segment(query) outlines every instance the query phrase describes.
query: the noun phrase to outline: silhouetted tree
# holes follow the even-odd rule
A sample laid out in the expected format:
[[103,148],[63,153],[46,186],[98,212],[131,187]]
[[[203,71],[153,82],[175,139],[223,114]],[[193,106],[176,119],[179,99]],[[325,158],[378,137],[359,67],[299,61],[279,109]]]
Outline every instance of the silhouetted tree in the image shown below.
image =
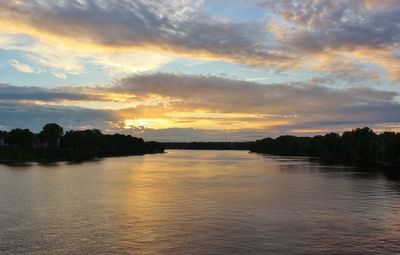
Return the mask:
[[3,145],[5,143],[5,139],[6,139],[8,133],[5,131],[1,131],[0,129],[0,145]]
[[47,143],[49,147],[59,147],[61,139],[64,133],[63,129],[62,127],[55,123],[49,123],[44,126],[42,130],[39,134],[39,138],[42,143]]
[[360,128],[350,131],[344,132],[342,136],[343,150],[344,155],[342,156],[353,158],[368,159],[373,160],[377,158],[376,154],[378,150],[379,144],[378,136],[369,128],[366,127],[361,129]]
[[138,155],[147,153],[164,152],[164,147],[159,143],[154,142],[150,143],[145,143],[143,139],[134,137],[130,135],[115,134],[111,135],[103,135],[100,130],[94,129],[95,130],[73,131],[67,131],[62,141],[62,146],[69,148],[71,159],[83,159],[97,157],[117,156]]
[[386,132],[379,135],[376,134],[370,129],[366,127],[364,128],[358,128],[354,130],[345,132],[341,136],[336,133],[332,133],[321,136],[307,137],[281,136],[277,138],[267,138],[257,141],[251,150],[255,152],[281,155],[304,156],[316,156],[340,159],[351,159],[377,161],[400,165],[400,133]]
[[165,148],[158,142],[145,143],[143,139],[121,134],[107,135],[102,134],[98,129],[74,131],[73,130],[66,132],[63,136],[63,128],[53,122],[44,126],[38,137],[40,141],[49,145],[49,147],[33,146],[35,135],[27,129],[15,129],[6,134],[5,140],[8,145],[0,147],[0,160],[4,160],[11,161],[16,160],[25,161],[29,160],[40,161],[73,160],[86,160],[98,157],[121,156],[163,152]]
[[400,133],[389,132],[385,132],[379,135],[379,136],[382,142],[382,145],[380,151],[380,158],[381,158],[386,161],[391,162],[395,162],[400,165]]
[[29,129],[12,129],[7,135],[5,139],[5,141],[7,144],[16,146],[21,147],[32,147],[33,145],[34,140],[35,136]]

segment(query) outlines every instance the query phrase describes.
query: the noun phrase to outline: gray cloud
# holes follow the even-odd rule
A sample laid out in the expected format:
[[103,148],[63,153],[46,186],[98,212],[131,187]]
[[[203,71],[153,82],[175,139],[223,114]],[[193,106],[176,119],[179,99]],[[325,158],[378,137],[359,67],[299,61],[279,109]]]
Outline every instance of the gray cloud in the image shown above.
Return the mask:
[[297,56],[302,59],[302,63],[307,63],[307,57],[314,57],[317,65],[311,64],[310,69],[332,76],[336,80],[352,81],[356,80],[371,81],[384,80],[397,83],[400,79],[400,57],[395,53],[399,51],[400,41],[400,6],[398,0],[354,0],[350,1],[342,0],[306,0],[302,1],[292,0],[283,1],[273,0],[248,0],[275,14],[269,22],[272,27],[277,26],[276,40],[284,51],[293,56]]
[[122,133],[126,133],[141,137],[146,140],[154,140],[164,142],[185,142],[200,141],[204,142],[211,141],[254,141],[258,139],[270,136],[277,136],[278,134],[271,131],[253,129],[253,130],[224,131],[218,130],[197,129],[191,128],[170,128],[162,129],[140,128],[124,130],[118,130]]
[[[0,92],[6,93],[8,88],[10,94],[4,99],[0,100],[0,126],[10,129],[16,127],[28,127],[38,130],[47,122],[57,122],[67,128],[99,128],[107,132],[119,132],[130,133],[151,140],[176,140],[180,141],[203,140],[249,140],[269,135],[292,134],[303,130],[308,134],[314,134],[319,132],[338,131],[361,126],[382,127],[389,123],[400,123],[400,105],[397,92],[383,91],[369,88],[353,87],[345,89],[335,89],[310,83],[270,84],[260,84],[251,82],[227,79],[213,76],[196,76],[157,73],[145,75],[138,75],[118,80],[111,86],[98,88],[61,87],[54,89],[15,87],[8,85],[0,86]],[[112,110],[97,110],[70,106],[70,100],[80,100],[82,106],[94,94],[105,100],[109,93],[129,98],[134,98],[135,106]],[[194,126],[200,121],[206,121],[212,125],[221,126],[226,130],[218,130],[212,127],[199,129],[174,127],[157,129],[148,127],[125,126],[124,119],[167,119],[178,125]],[[61,99],[66,100],[56,105],[41,105],[26,103],[30,100],[51,101],[56,102]],[[79,91],[81,95],[58,93],[58,91]],[[182,115],[176,115],[176,112],[186,113]],[[130,102],[124,101],[124,107]],[[253,126],[258,128],[248,128]]]
[[15,100],[27,100],[50,101],[68,100],[71,101],[102,101],[106,99],[100,95],[94,95],[82,93],[74,92],[74,89],[66,87],[62,88],[54,88],[52,89],[40,87],[26,86],[15,86],[7,84],[0,84],[0,100],[14,101]]
[[[76,43],[85,43],[94,47],[101,46],[100,52],[120,50],[157,51],[198,58],[209,58],[249,65],[295,68],[308,68],[327,75],[320,80],[312,79],[308,82],[273,84],[262,84],[210,76],[194,76],[159,73],[132,76],[117,80],[108,87],[61,87],[53,88],[31,87],[19,87],[0,83],[0,128],[28,127],[38,130],[47,122],[57,122],[67,128],[97,127],[110,132],[129,132],[148,139],[165,140],[249,140],[266,136],[292,133],[299,129],[326,130],[333,131],[362,126],[380,127],[400,123],[400,105],[397,92],[379,90],[363,87],[332,88],[325,86],[345,81],[379,81],[379,73],[386,69],[392,80],[400,79],[400,60],[398,52],[400,44],[400,6],[397,0],[301,0],[247,0],[267,9],[270,18],[266,28],[262,23],[238,23],[217,18],[198,10],[201,1],[194,0],[166,1],[161,2],[145,0],[132,1],[128,0],[55,0],[3,0],[0,5],[0,21],[16,23],[17,32],[31,34],[34,38],[45,39],[49,36],[66,44],[72,40]],[[124,118],[136,119],[145,118],[160,118],[173,119],[174,123],[194,124],[200,121],[214,122],[227,128],[235,126],[236,131],[186,128],[174,128],[160,129],[136,127],[124,129]],[[111,110],[98,110],[70,106],[79,100],[79,105],[94,101],[113,102],[121,103],[121,109]],[[248,123],[256,125],[258,130],[239,127]],[[177,112],[184,112],[184,116],[170,116]],[[276,31],[271,28],[275,21],[279,26]],[[199,115],[199,111],[210,115]]]
[[131,93],[139,97],[149,97],[155,95],[171,99],[176,107],[181,109],[202,108],[212,111],[226,112],[272,114],[285,115],[302,114],[307,115],[338,108],[336,107],[395,103],[398,92],[383,91],[367,88],[334,89],[310,83],[274,84],[261,84],[243,81],[226,79],[213,76],[192,76],[157,73],[158,74],[134,76],[120,80],[111,90],[120,93]]
[[[50,35],[65,42],[86,43],[90,46],[101,46],[113,50],[156,51],[164,53],[173,53],[179,56],[227,61],[253,66],[271,67],[275,69],[290,68],[311,70],[334,76],[338,80],[383,80],[398,81],[400,77],[400,57],[392,52],[400,49],[400,6],[396,0],[356,0],[352,1],[338,0],[307,0],[303,1],[291,0],[284,1],[270,0],[246,0],[266,9],[269,17],[267,27],[262,21],[250,23],[234,22],[216,17],[204,12],[199,7],[202,1],[192,0],[175,1],[171,0],[160,2],[146,0],[133,1],[129,0],[69,0],[52,1],[48,0],[4,0],[0,6],[0,20],[14,22],[21,31],[37,37]],[[315,65],[321,53],[330,54],[332,58],[320,60],[320,65]],[[274,30],[269,25],[275,21],[279,28]],[[356,50],[363,50],[358,56]]]
[[400,28],[398,25],[400,21],[400,6],[397,1],[387,0],[382,1],[368,0],[354,0],[350,1],[334,0],[306,0],[302,1],[290,0],[286,1],[268,0],[255,0],[259,5],[275,12],[288,21],[299,26],[293,33],[291,39],[291,45],[311,51],[321,50],[326,48],[333,49],[342,47],[351,48],[362,46],[375,47],[383,47],[398,46],[400,42]]
[[[204,13],[196,12],[191,7],[179,5],[179,2],[171,1],[161,4],[157,4],[152,1],[143,0],[139,1],[117,0],[104,1],[98,0],[44,1],[34,0],[17,2],[12,0],[7,0],[0,6],[0,18],[11,20],[32,26],[39,31],[55,35],[76,39],[77,41],[119,48],[131,47],[136,48],[147,47],[188,55],[194,55],[228,60],[251,65],[267,65],[271,63],[275,65],[282,65],[295,62],[292,58],[274,50],[270,51],[268,44],[268,35],[261,24],[251,23],[235,23],[215,18]],[[181,1],[187,4],[197,1]],[[171,6],[170,10],[165,6]]]
[[66,129],[97,128],[105,130],[108,126],[108,122],[117,120],[111,111],[96,110],[77,107],[59,106],[42,106],[18,103],[6,102],[0,102],[0,126],[5,129],[20,128],[29,128],[35,131],[39,131],[46,124],[55,122],[60,124]]

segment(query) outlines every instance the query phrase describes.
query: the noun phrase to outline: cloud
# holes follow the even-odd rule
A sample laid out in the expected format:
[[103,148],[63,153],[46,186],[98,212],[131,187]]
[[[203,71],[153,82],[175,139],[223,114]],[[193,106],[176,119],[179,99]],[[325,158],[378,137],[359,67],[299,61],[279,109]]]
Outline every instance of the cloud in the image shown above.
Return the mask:
[[22,63],[21,63],[17,60],[14,59],[9,61],[9,64],[14,67],[14,68],[20,72],[27,73],[34,73],[34,69],[30,66],[26,64]]
[[25,53],[27,58],[32,62],[45,67],[57,73],[65,73],[74,75],[83,73],[86,68],[82,61],[84,58],[77,52],[69,49],[63,46],[63,43],[51,44],[44,43],[39,41],[33,37],[24,34],[6,33],[0,33],[0,48],[4,50],[15,51],[19,51]]
[[47,102],[64,101],[62,100],[71,101],[102,101],[106,100],[105,95],[83,94],[85,93],[76,92],[76,90],[67,87],[61,88],[53,88],[53,89],[38,87],[16,86],[5,84],[0,84],[0,100],[5,101],[14,101],[18,100],[23,101],[40,101],[44,103]]
[[25,53],[26,57],[33,63],[42,67],[58,78],[62,79],[66,79],[68,75],[77,75],[84,74],[87,70],[88,65],[99,66],[111,75],[130,74],[152,70],[156,70],[162,66],[174,60],[174,57],[164,54],[160,54],[152,52],[109,51],[80,49],[81,48],[75,48],[63,42],[52,43],[40,41],[31,36],[12,33],[0,33],[0,48],[6,50],[19,51]]
[[[352,87],[345,89],[335,89],[310,83],[274,84],[261,84],[243,81],[232,80],[209,76],[187,76],[167,74],[153,74],[155,75],[135,76],[121,80],[111,89],[120,93],[130,93],[149,101],[157,98],[157,102],[164,101],[164,106],[151,106],[164,110],[151,116],[144,116],[134,108],[131,115],[122,115],[128,118],[137,118],[148,122],[151,129],[150,118],[160,118],[169,121],[160,123],[165,127],[172,128],[186,128],[195,127],[202,130],[209,129],[231,132],[238,132],[242,130],[252,130],[256,129],[270,134],[276,131],[283,133],[308,133],[315,133],[315,130],[331,131],[347,129],[362,126],[373,126],[384,123],[398,123],[400,119],[396,112],[400,111],[400,105],[397,100],[398,92],[382,91],[368,88]],[[156,132],[147,130],[151,135]],[[156,125],[152,127],[160,128]]]
[[92,59],[91,61],[93,64],[101,66],[112,74],[121,74],[125,75],[128,74],[144,72],[152,70],[158,70],[162,66],[173,61],[174,57],[164,54],[160,54],[152,52],[113,52],[109,53],[99,53],[90,55]]
[[297,27],[288,37],[293,40],[293,45],[306,49],[314,50],[310,46],[318,49],[332,48],[330,49],[345,48],[369,47],[378,48],[392,46],[398,44],[400,40],[400,29],[397,24],[400,20],[399,14],[400,8],[397,1],[388,0],[380,1],[379,8],[376,8],[378,1],[358,0],[351,1],[339,0],[313,0],[297,1],[293,0],[285,1],[271,1],[257,1],[265,4],[266,8],[271,8],[284,19]]
[[[107,86],[69,86],[48,88],[27,86],[21,87],[0,83],[0,124],[8,128],[20,126],[40,127],[46,122],[59,122],[67,127],[99,127],[108,132],[125,132],[159,140],[173,139],[178,140],[224,140],[224,135],[236,141],[269,135],[292,133],[311,134],[367,126],[375,127],[398,126],[400,122],[399,92],[376,89],[382,81],[398,82],[400,78],[400,6],[396,0],[303,0],[249,0],[244,2],[255,4],[267,13],[267,19],[253,22],[236,22],[207,13],[202,7],[202,1],[192,0],[169,1],[89,0],[3,0],[0,6],[0,49],[22,53],[30,65],[12,59],[8,63],[21,72],[33,72],[44,69],[58,78],[68,80],[71,75],[80,75],[99,67],[116,79]],[[260,78],[244,81],[211,76],[158,73],[161,68],[178,58],[188,58],[236,63],[269,71],[294,70],[307,77],[302,82],[274,83],[274,76],[263,75],[262,81],[272,81],[263,85]]]
[[37,132],[46,124],[56,122],[63,126],[66,130],[71,129],[99,128],[105,130],[108,126],[108,121],[116,121],[115,117],[109,111],[88,109],[76,107],[60,106],[41,106],[23,103],[5,102],[0,102],[0,112],[2,127],[9,130],[13,128],[24,128],[28,127]]
[[136,136],[141,137],[147,141],[154,140],[164,142],[184,142],[201,141],[205,142],[210,141],[254,141],[260,138],[271,136],[276,136],[277,134],[271,131],[252,129],[248,130],[228,131],[215,130],[205,129],[183,128],[170,128],[162,129],[142,128],[134,128],[127,130],[120,130],[120,132],[132,134]]
[[5,0],[0,7],[0,23],[2,32],[26,34],[30,36],[33,43],[29,46],[14,42],[9,48],[28,52],[31,61],[52,69],[52,73],[83,74],[89,64],[99,65],[114,76],[133,72],[154,71],[177,58],[188,58],[239,63],[243,65],[279,70],[286,69],[302,71],[312,71],[315,76],[324,75],[335,78],[336,82],[373,81],[386,81],[397,82],[400,78],[400,60],[399,56],[400,34],[399,22],[400,6],[395,0],[356,0],[352,1],[338,0],[310,0],[300,1],[254,0],[244,1],[243,5],[252,3],[264,9],[268,17],[266,21],[260,20],[253,22],[236,22],[207,13],[202,8],[202,1],[192,0],[175,1],[169,0],[162,3],[146,0],[135,1],[125,0],[73,0],[69,1],[31,0]]
[[181,130],[183,137],[193,133],[193,140],[196,140],[195,134],[204,134],[198,138],[220,139],[224,132],[231,138],[239,139],[240,134],[246,135],[243,140],[262,134],[279,134],[292,133],[311,134],[349,129],[364,126],[382,126],[388,123],[392,126],[400,122],[400,105],[397,92],[379,90],[363,87],[350,87],[341,89],[322,86],[313,82],[301,83],[261,84],[247,81],[233,80],[212,76],[195,76],[159,73],[137,75],[117,80],[109,87],[58,87],[54,88],[22,87],[0,84],[0,102],[3,106],[0,116],[3,126],[11,127],[15,125],[40,126],[46,121],[61,121],[69,126],[87,127],[101,127],[103,131],[131,133],[155,139],[166,139],[176,131],[176,138]]
[[203,12],[199,12],[196,7],[200,6],[200,1],[169,1],[159,4],[147,0],[135,1],[108,1],[92,0],[80,1],[76,0],[70,1],[20,1],[6,0],[0,8],[0,22],[5,24],[20,32],[32,35],[46,41],[62,40],[73,46],[82,47],[86,49],[98,47],[104,50],[116,50],[151,51],[176,54],[180,56],[231,61],[251,65],[270,65],[281,66],[294,63],[296,61],[275,49],[270,50],[268,46],[268,34],[261,24],[251,23],[236,23],[216,18]]
[[286,115],[294,113],[308,113],[324,109],[328,110],[339,105],[349,105],[368,104],[378,102],[386,103],[395,100],[397,92],[380,91],[368,88],[337,89],[325,87],[310,83],[262,84],[245,81],[233,80],[212,76],[193,76],[158,73],[150,75],[139,75],[119,80],[111,90],[120,93],[130,93],[142,98],[154,98],[159,97],[163,98],[173,105],[180,109],[191,108],[205,109],[209,111],[220,112],[255,113],[275,115]]
[[[400,39],[400,29],[398,25],[400,21],[400,6],[397,1],[389,0],[378,1],[374,0],[356,0],[352,1],[338,0],[308,0],[302,1],[290,0],[286,1],[266,0],[254,0],[258,5],[276,14],[268,25],[275,37],[284,47],[292,49],[294,53],[300,56],[308,55],[312,57],[311,61],[307,61],[306,64],[317,62],[317,69],[310,66],[312,70],[321,71],[321,66],[326,65],[324,72],[333,73],[339,78],[347,74],[358,74],[359,78],[363,79],[363,73],[370,72],[376,78],[398,81],[400,77],[400,59],[394,52],[399,51]],[[347,66],[352,63],[353,68],[347,70],[339,68],[341,63]],[[372,65],[374,68],[367,69],[365,65]],[[334,60],[334,62],[327,62],[327,60]],[[383,74],[378,69],[384,70]]]
[[53,73],[54,76],[60,79],[61,79],[65,80],[67,77],[67,75],[63,73],[57,72]]

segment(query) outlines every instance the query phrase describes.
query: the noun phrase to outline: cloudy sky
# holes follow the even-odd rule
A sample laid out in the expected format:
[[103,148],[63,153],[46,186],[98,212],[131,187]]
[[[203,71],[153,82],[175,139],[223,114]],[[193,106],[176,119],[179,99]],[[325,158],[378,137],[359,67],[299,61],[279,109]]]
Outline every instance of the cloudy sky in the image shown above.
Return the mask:
[[398,0],[168,0],[161,1],[144,0],[0,0],[0,129],[7,130],[18,127],[28,127],[36,132],[47,122],[57,122],[66,129],[100,128],[104,132],[112,133],[119,132],[161,141],[241,141],[285,134],[310,135],[367,126],[379,130],[400,130],[400,4]]

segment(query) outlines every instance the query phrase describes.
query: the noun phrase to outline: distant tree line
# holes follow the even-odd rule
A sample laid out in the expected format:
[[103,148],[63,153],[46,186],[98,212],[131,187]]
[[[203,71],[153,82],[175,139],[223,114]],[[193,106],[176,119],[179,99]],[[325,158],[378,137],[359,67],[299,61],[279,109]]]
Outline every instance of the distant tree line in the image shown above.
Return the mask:
[[376,134],[369,128],[358,128],[354,130],[345,132],[341,135],[333,133],[311,137],[299,137],[286,135],[275,138],[266,138],[261,140],[257,140],[251,150],[254,152],[290,156],[314,156],[327,158],[372,161],[380,162],[395,165],[400,165],[400,133],[390,132],[384,132],[380,134]]
[[73,130],[65,132],[62,127],[55,123],[51,123],[44,126],[40,133],[36,134],[27,129],[14,129],[8,132],[4,131],[0,131],[0,160],[12,162],[15,161],[35,161],[86,160],[98,157],[124,156],[133,155],[140,155],[150,153],[159,153],[164,152],[164,148],[160,143],[154,142],[144,142],[143,139],[121,134],[104,134],[98,129],[81,130],[75,131]]
[[249,150],[254,146],[254,142],[168,142],[162,144],[168,149],[176,149],[197,150]]

